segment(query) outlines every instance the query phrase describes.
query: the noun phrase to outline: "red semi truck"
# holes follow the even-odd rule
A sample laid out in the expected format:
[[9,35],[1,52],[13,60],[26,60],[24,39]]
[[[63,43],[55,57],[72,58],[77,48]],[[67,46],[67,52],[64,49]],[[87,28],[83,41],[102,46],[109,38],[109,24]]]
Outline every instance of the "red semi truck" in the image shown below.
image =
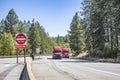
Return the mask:
[[62,57],[62,48],[59,46],[54,46],[53,49],[53,59],[61,59]]
[[69,58],[69,48],[62,48],[62,57],[65,58]]

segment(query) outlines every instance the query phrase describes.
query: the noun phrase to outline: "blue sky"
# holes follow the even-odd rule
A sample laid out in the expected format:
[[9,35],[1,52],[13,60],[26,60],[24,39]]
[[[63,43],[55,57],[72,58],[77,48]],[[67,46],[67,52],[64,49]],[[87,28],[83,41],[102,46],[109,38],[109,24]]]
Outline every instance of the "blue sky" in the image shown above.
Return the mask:
[[81,2],[84,0],[0,0],[0,20],[3,19],[5,19],[6,15],[8,14],[9,10],[13,8],[17,15],[18,15],[19,19],[23,21],[24,20],[28,20],[32,21],[33,17],[37,22],[38,20],[40,24],[45,28],[46,32],[48,32],[50,36],[57,36],[59,34],[61,36],[65,36],[67,34],[67,30],[69,30],[70,24],[74,15],[75,15],[75,12],[80,11],[80,7],[82,7]]

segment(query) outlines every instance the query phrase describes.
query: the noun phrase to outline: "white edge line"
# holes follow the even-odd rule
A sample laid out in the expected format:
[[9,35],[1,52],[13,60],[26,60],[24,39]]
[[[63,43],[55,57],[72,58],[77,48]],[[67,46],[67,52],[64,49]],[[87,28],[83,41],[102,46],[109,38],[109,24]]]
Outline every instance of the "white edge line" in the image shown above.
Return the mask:
[[96,71],[105,73],[113,75],[118,76],[120,77],[120,74],[118,74],[111,72],[101,70],[97,69],[91,68],[85,66],[81,66],[81,67],[89,69]]

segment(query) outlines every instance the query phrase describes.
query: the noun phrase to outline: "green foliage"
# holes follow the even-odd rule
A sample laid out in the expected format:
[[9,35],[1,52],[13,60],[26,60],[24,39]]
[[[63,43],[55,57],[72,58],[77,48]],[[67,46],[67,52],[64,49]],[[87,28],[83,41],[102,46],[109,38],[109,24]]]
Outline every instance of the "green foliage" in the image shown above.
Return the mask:
[[5,31],[2,35],[1,33],[0,44],[0,54],[3,55],[14,55],[15,53],[15,49],[14,40],[11,33],[6,33]]
[[79,18],[78,13],[76,13],[75,16],[74,16],[72,21],[70,25],[69,37],[70,39],[70,46],[73,51],[77,54],[83,51],[85,47],[84,38],[84,33],[83,24],[81,20]]
[[37,26],[37,23],[34,23],[34,18],[28,33],[29,35],[28,34],[29,42],[31,47],[30,47],[32,51],[32,53],[35,53],[36,52],[36,48],[39,48],[40,46],[40,42],[41,40],[39,35],[40,33],[38,27],[40,26]]
[[2,37],[2,34],[0,32],[0,56],[2,53],[2,46],[3,48],[2,39],[1,41]]
[[[69,40],[69,36],[67,35],[63,37],[64,36],[59,36],[59,35],[55,38],[57,40],[55,40],[57,44],[57,45],[61,46],[63,48],[70,48],[69,41],[70,42]],[[70,49],[70,50],[71,50],[72,49]]]
[[48,36],[44,29],[39,23],[40,22],[34,22],[34,18],[31,25],[31,26],[28,32],[28,41],[30,49],[27,51],[30,51],[32,53],[36,53],[36,48],[39,48],[41,52],[39,53],[42,54],[51,54],[52,53],[52,49],[54,45],[55,47],[56,43],[53,39],[49,37],[49,34]]
[[[45,31],[43,27],[43,26],[40,25],[38,21],[35,22],[33,18],[32,23],[30,21],[26,21],[22,22],[23,21],[18,20],[18,16],[17,15],[13,9],[11,9],[6,17],[5,21],[4,19],[1,20],[0,25],[0,55],[11,55],[15,54],[15,42],[13,38],[16,35],[14,34],[21,33],[26,33],[28,37],[27,38],[27,48],[26,50],[28,54],[32,53],[36,53],[36,48],[40,48],[41,54],[51,54],[52,52],[52,50],[53,46],[57,45],[55,41],[50,37],[49,36]],[[23,54],[23,49],[19,49],[19,54]]]
[[57,45],[62,46],[60,47],[64,47],[64,37],[58,35],[56,41]]
[[13,9],[11,9],[6,17],[5,21],[5,25],[4,32],[8,32],[6,33],[10,32],[14,37],[15,35],[14,28],[17,24],[19,20],[18,21],[18,16],[17,15]]
[[52,38],[48,37],[47,40],[48,38],[48,42],[47,53],[50,54],[54,54],[52,53],[53,49],[53,46],[57,45],[57,44]]
[[19,25],[15,27],[15,32],[18,33],[26,33],[25,24],[22,24],[24,23],[20,21],[18,24]]
[[120,1],[118,0],[115,1],[111,0],[106,1],[104,0],[84,0],[82,4],[83,4],[83,11],[82,15],[83,14],[85,30],[85,36],[86,50],[88,50],[91,54],[91,56],[100,57],[109,58],[107,57],[116,58],[119,52],[119,49],[120,45],[119,47],[120,42],[118,41],[120,41],[119,37],[120,33],[119,34],[120,30],[120,22],[119,24],[120,18],[119,14],[120,8]]
[[4,30],[5,28],[5,21],[6,20],[2,19],[0,25],[0,33],[1,33],[6,30]]

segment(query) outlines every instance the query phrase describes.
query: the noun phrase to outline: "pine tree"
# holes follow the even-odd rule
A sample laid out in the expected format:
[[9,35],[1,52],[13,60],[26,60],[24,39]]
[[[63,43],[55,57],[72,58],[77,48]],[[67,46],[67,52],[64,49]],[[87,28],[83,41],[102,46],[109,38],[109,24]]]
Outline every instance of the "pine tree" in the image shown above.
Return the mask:
[[77,54],[84,50],[85,46],[84,41],[84,33],[83,28],[82,21],[80,21],[80,19],[78,15],[78,13],[76,13],[75,16],[74,16],[72,21],[70,25],[69,38],[70,36],[70,46],[73,51],[75,51],[76,55]]
[[22,21],[21,20],[18,24],[17,28],[16,26],[15,29],[16,33],[26,33],[25,24],[24,25]]
[[40,49],[41,47],[41,52],[46,54],[47,52],[47,48],[49,48],[49,47],[48,43],[49,45],[48,38],[48,37],[46,33],[44,28],[42,27],[44,26],[40,26],[39,29],[40,30],[41,42]]
[[108,1],[102,0],[84,0],[83,5],[83,10],[84,24],[86,28],[85,35],[86,33],[86,49],[90,51],[91,53],[95,53],[94,56],[105,57],[105,58],[108,57],[116,57],[118,52],[119,44],[119,30],[120,32],[119,25],[119,10],[120,6],[119,5],[120,1],[118,0],[115,1],[111,0],[106,0]]
[[18,21],[18,17],[14,10],[15,9],[11,9],[6,17],[5,22],[5,32],[9,32],[14,36],[15,35],[14,28],[17,24],[19,20]]
[[29,43],[31,47],[32,53],[35,53],[36,52],[36,48],[39,48],[40,46],[40,40],[41,42],[39,34],[39,30],[35,22],[34,23],[34,19],[33,19],[30,29],[28,33],[29,33]]
[[5,21],[6,20],[2,19],[0,25],[0,33],[3,33],[5,30],[4,31],[5,27]]
[[64,47],[64,42],[63,37],[58,35],[57,38],[56,42],[59,46]]

